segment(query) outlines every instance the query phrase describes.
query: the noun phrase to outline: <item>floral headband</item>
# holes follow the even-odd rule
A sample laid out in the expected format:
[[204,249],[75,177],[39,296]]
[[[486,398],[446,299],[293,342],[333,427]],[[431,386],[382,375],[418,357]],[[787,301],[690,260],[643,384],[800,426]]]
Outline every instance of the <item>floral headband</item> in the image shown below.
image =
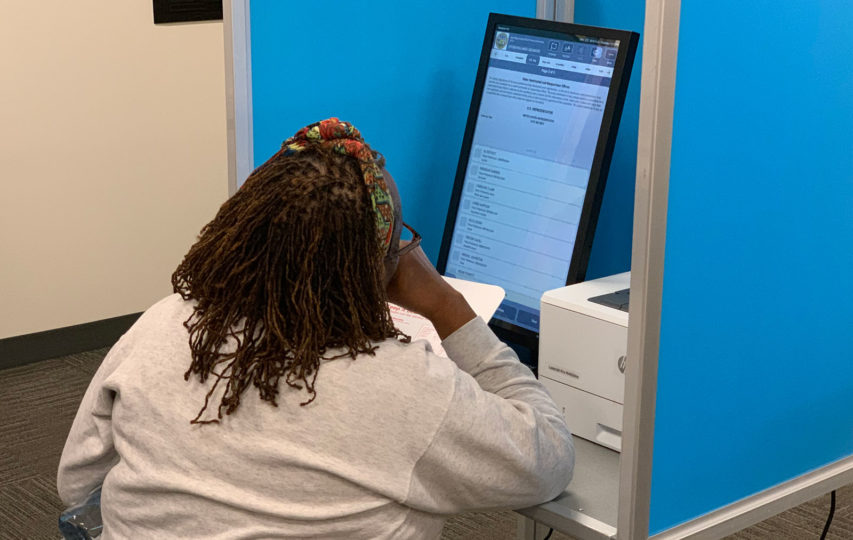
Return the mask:
[[387,252],[392,242],[395,224],[394,202],[379,164],[379,154],[371,149],[361,135],[358,129],[348,122],[341,121],[337,118],[330,118],[309,125],[299,130],[296,134],[285,141],[282,146],[283,156],[292,155],[312,146],[330,148],[335,152],[355,158],[360,165],[366,187],[370,196],[380,241]]

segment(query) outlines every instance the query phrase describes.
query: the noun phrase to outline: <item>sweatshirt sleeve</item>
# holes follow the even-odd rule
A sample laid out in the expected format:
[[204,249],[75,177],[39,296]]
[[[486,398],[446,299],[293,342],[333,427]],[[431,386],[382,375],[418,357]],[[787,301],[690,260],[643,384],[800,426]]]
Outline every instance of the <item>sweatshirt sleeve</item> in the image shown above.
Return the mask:
[[551,500],[565,490],[571,478],[574,464],[574,450],[570,433],[560,412],[544,388],[518,359],[515,353],[498,339],[481,318],[477,317],[455,332],[441,344],[460,369],[456,371],[454,392],[444,418],[430,444],[413,469],[406,504],[420,510],[443,514],[459,513],[463,511],[528,507]]
[[119,365],[127,342],[127,333],[107,355],[90,383],[79,407],[66,441],[60,461],[57,476],[57,487],[60,498],[67,507],[82,502],[91,491],[102,484],[108,472],[118,461],[118,455],[113,445],[112,422],[112,410],[115,392],[104,385],[106,381]]

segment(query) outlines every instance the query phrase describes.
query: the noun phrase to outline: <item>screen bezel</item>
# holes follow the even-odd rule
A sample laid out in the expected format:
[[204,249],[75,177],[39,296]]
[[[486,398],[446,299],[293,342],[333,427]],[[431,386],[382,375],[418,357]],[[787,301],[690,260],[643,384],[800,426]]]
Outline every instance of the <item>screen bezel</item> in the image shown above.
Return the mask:
[[[503,25],[567,35],[579,35],[610,40],[620,40],[609,92],[605,104],[600,132],[595,151],[584,201],[566,281],[567,286],[584,280],[616,137],[628,83],[639,38],[636,32],[608,29],[544,20],[490,13],[486,30],[452,193],[436,269],[444,276],[469,159],[493,43],[498,25]],[[501,339],[512,341],[535,350],[538,343],[538,333],[514,324],[494,318],[489,323]]]

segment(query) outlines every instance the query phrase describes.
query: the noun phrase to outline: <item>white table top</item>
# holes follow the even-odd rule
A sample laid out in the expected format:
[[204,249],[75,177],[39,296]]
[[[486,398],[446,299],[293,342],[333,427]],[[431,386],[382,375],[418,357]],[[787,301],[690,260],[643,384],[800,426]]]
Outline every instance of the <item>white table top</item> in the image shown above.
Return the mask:
[[553,501],[534,507],[517,511],[521,514],[558,531],[585,540],[615,540],[616,532],[619,487],[619,453],[575,436],[574,440],[576,459],[573,479],[565,492]]

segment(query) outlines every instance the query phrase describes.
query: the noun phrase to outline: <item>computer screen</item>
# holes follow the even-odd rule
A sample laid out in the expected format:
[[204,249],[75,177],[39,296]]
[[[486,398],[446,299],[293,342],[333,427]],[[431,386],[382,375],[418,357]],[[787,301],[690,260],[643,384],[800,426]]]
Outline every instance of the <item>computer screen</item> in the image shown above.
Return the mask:
[[539,333],[539,301],[544,291],[583,280],[601,200],[605,178],[638,37],[635,33],[491,14],[488,25],[438,265],[443,275],[502,286],[507,294],[492,322],[530,336]]

